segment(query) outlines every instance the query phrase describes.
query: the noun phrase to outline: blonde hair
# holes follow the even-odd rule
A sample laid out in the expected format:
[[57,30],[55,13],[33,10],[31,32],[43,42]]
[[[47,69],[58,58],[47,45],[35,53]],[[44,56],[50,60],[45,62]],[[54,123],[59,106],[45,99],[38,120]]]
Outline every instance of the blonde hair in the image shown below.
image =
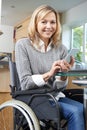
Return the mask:
[[60,24],[59,15],[53,8],[47,5],[43,5],[39,7],[33,12],[33,13],[30,20],[28,30],[28,34],[33,43],[34,43],[38,44],[39,38],[37,32],[37,24],[40,19],[42,19],[48,14],[52,12],[54,12],[54,13],[56,17],[56,22],[57,24],[56,31],[52,37],[51,39],[52,39],[54,45],[58,44],[58,42],[60,39],[61,28]]

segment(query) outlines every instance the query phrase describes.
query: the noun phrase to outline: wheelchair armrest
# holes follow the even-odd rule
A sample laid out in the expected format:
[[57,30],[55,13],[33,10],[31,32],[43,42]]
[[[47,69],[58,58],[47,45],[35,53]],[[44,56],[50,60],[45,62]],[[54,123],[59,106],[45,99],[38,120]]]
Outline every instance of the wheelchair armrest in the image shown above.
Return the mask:
[[31,89],[27,90],[21,90],[13,92],[11,92],[12,97],[14,98],[21,95],[28,95],[41,94],[45,94],[49,92],[53,92],[55,90],[51,89],[53,90],[41,89]]
[[45,86],[40,88],[38,87],[26,90],[21,90],[17,91],[13,90],[15,91],[11,91],[11,94],[13,98],[20,95],[28,95],[39,94],[43,94],[55,92],[59,92],[63,90],[63,88],[56,89],[54,88],[50,88],[49,86]]

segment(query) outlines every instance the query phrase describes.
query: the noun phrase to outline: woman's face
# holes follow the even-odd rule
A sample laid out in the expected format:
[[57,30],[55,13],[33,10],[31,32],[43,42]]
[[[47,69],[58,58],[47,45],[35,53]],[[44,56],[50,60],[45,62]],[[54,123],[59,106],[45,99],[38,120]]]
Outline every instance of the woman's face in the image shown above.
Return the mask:
[[51,36],[55,33],[56,29],[56,17],[54,13],[52,12],[48,14],[42,19],[38,21],[40,22],[37,23],[37,29],[40,39],[41,39],[45,42],[48,43],[50,38],[51,38]]

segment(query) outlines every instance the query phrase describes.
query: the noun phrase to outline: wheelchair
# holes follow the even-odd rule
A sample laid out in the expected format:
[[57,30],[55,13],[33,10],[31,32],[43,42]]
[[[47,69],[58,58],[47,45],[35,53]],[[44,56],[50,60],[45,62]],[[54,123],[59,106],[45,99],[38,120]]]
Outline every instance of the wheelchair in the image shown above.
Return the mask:
[[[53,95],[54,95],[55,91],[61,92],[60,91],[62,90],[65,94],[68,97],[72,99],[77,100],[78,98],[78,101],[83,102],[83,89],[66,89],[68,90],[56,89],[52,88],[51,90],[49,86],[44,86],[41,88],[35,87],[37,88],[32,88],[28,90],[21,90],[20,83],[17,72],[15,62],[12,61],[11,58],[7,58],[9,59],[10,78],[10,84],[12,99],[0,105],[0,117],[2,117],[3,119],[3,125],[7,125],[6,127],[4,126],[4,129],[6,130],[10,129],[13,130],[67,130],[67,122],[66,120],[62,118],[60,113],[61,109],[57,101]],[[10,128],[4,119],[4,112],[2,112],[7,110],[4,110],[9,108],[10,106],[13,123],[12,121],[12,127]],[[54,105],[51,104],[50,101],[54,101]],[[7,126],[7,129],[6,128]]]

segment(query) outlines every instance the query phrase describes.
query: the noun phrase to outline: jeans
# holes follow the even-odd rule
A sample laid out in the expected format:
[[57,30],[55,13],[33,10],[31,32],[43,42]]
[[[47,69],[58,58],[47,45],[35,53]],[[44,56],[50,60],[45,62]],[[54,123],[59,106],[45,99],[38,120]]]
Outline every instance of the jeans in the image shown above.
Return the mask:
[[[61,116],[68,121],[67,128],[67,130],[85,130],[85,126],[84,111],[83,104],[81,103],[65,97],[63,98],[61,98],[58,100],[59,106],[60,104]],[[55,106],[55,102],[54,104],[53,101],[49,102],[53,105],[51,106]]]
[[65,97],[66,98],[60,98],[58,102],[59,102],[62,116],[68,121],[68,130],[85,130],[85,126],[84,113],[83,104],[82,104],[79,102],[73,100]]

